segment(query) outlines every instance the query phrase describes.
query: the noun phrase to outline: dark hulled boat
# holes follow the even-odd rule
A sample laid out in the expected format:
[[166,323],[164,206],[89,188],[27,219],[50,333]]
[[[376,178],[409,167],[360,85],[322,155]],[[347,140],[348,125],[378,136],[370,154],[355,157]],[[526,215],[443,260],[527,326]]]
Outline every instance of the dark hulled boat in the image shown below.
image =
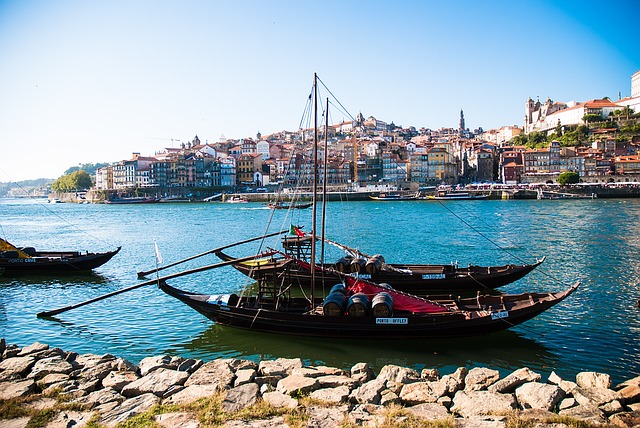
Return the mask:
[[[401,306],[396,303],[391,311],[384,311],[383,316],[376,316],[374,308],[366,308],[360,311],[347,311],[329,312],[327,302],[331,293],[320,305],[313,305],[305,298],[264,297],[261,293],[251,297],[240,297],[236,295],[212,295],[192,293],[172,287],[164,282],[158,284],[162,291],[186,304],[214,322],[222,325],[257,331],[307,336],[353,338],[391,338],[395,339],[410,338],[454,337],[486,334],[506,329],[529,320],[560,302],[577,289],[578,283],[559,293],[530,293],[496,296],[484,295],[469,299],[430,301],[401,293],[368,283],[365,292],[359,291],[351,296],[363,293],[371,302],[381,293],[388,293],[396,298],[400,296],[408,299],[410,303]],[[360,289],[362,281],[354,280],[349,289]]]
[[[491,266],[481,266],[471,265],[464,267],[455,265],[409,264],[388,264],[378,255],[370,257],[342,258],[333,265],[324,264],[322,272],[314,277],[315,286],[332,285],[341,280],[338,272],[347,273],[357,273],[359,277],[377,283],[388,283],[398,290],[418,295],[455,292],[471,292],[479,290],[490,290],[498,288],[521,279],[544,261],[544,257],[532,264]],[[276,256],[233,264],[234,268],[251,278],[272,277],[272,271],[280,272],[279,276],[294,284],[299,284],[305,287],[311,287],[311,271],[290,258]],[[287,237],[283,240],[283,246],[288,255],[304,259],[304,254],[309,252],[304,248],[311,245],[311,236]],[[234,260],[232,256],[220,251],[214,253],[224,261]]]
[[0,269],[4,268],[6,275],[13,274],[56,273],[72,273],[91,270],[100,266],[107,262],[120,251],[120,247],[113,251],[98,253],[71,251],[37,251],[32,247],[18,248],[0,238]]

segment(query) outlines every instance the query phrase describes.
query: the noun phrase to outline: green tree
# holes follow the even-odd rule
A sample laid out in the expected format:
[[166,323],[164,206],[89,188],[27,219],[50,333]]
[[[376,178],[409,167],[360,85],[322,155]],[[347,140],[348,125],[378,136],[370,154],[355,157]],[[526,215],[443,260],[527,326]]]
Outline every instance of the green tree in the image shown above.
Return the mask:
[[563,172],[558,176],[557,180],[558,184],[562,185],[571,184],[575,184],[579,182],[579,174],[575,172]]
[[65,192],[74,191],[82,189],[89,189],[92,185],[92,178],[86,171],[82,170],[78,170],[62,176],[55,181],[52,185],[52,190],[57,191]]

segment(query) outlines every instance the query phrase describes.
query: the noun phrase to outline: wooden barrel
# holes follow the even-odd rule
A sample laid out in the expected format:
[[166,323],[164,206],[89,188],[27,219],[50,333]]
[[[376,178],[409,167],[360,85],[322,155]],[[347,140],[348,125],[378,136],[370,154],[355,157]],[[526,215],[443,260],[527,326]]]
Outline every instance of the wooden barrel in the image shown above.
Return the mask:
[[325,299],[323,303],[323,315],[328,316],[340,316],[344,313],[345,309],[345,304],[347,300],[346,295],[340,292],[333,292],[328,295]]
[[380,292],[373,298],[372,303],[372,312],[375,317],[386,318],[393,316],[393,297],[389,293],[385,292]]
[[350,272],[350,267],[352,259],[351,257],[343,257],[338,260],[334,265],[336,269],[340,272],[347,273],[345,272]]
[[350,266],[350,272],[355,273],[363,273],[365,270],[366,260],[363,258],[356,258],[351,261]]
[[341,293],[344,295],[346,295],[347,291],[344,285],[345,284],[340,283],[333,286],[330,291],[329,294],[336,293]]
[[369,308],[370,304],[369,300],[364,293],[356,293],[349,298],[347,306],[347,312],[349,316],[353,316],[358,317],[366,316],[369,312]]
[[366,263],[365,268],[366,272],[370,274],[374,274],[380,272],[385,261],[383,256],[379,254],[378,254],[369,258]]

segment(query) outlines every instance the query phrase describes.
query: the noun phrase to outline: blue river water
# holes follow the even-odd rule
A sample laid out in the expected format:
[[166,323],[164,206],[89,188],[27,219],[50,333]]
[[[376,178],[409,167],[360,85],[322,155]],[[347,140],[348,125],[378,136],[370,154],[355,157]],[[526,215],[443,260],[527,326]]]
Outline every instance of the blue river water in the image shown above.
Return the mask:
[[[580,288],[564,302],[528,322],[506,331],[485,336],[431,340],[346,340],[307,338],[250,332],[219,326],[150,285],[60,314],[55,320],[36,318],[38,312],[63,307],[139,283],[137,272],[155,267],[155,241],[165,265],[234,242],[299,225],[310,231],[312,210],[272,211],[261,204],[188,203],[135,205],[49,204],[42,200],[0,198],[0,236],[19,246],[31,246],[41,250],[107,251],[122,245],[121,253],[91,274],[51,277],[43,276],[21,277],[0,276],[0,336],[23,347],[37,341],[78,353],[115,354],[136,363],[146,356],[170,354],[205,359],[238,357],[256,360],[299,357],[309,364],[348,368],[361,360],[378,370],[387,363],[417,368],[436,368],[443,374],[452,373],[458,366],[495,368],[505,375],[524,365],[546,376],[552,371],[571,381],[579,371],[608,372],[617,383],[640,374],[640,199],[470,201],[330,202],[327,206],[326,236],[371,254],[382,253],[388,262],[500,264],[528,262],[546,256],[544,264],[523,279],[500,289],[504,292],[559,291],[580,280]],[[223,293],[237,291],[249,281],[229,266],[171,280],[170,284],[192,291]],[[218,262],[212,254],[164,271],[163,275]],[[255,253],[260,247],[257,242],[228,250],[237,257]],[[339,257],[339,251],[328,246],[326,261]],[[263,247],[277,247],[277,237],[263,242]]]

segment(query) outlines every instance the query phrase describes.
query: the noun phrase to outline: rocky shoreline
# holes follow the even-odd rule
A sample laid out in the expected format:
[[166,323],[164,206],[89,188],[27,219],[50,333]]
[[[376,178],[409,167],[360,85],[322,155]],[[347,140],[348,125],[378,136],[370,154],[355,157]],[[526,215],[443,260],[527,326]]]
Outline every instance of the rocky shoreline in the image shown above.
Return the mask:
[[387,427],[399,426],[476,427],[576,427],[603,426],[628,427],[640,426],[640,376],[612,388],[610,376],[602,373],[588,372],[579,373],[574,380],[565,380],[553,373],[543,382],[541,375],[522,367],[501,379],[498,371],[488,368],[458,368],[454,373],[442,375],[435,369],[416,370],[393,365],[384,366],[376,376],[366,363],[358,363],[348,371],[322,366],[304,366],[301,359],[284,359],[256,362],[239,359],[219,359],[207,362],[166,355],[145,358],[137,365],[112,355],[79,354],[37,343],[22,348],[0,339],[0,427],[114,427],[119,426],[200,427],[215,426],[238,427],[349,427],[364,426]]

